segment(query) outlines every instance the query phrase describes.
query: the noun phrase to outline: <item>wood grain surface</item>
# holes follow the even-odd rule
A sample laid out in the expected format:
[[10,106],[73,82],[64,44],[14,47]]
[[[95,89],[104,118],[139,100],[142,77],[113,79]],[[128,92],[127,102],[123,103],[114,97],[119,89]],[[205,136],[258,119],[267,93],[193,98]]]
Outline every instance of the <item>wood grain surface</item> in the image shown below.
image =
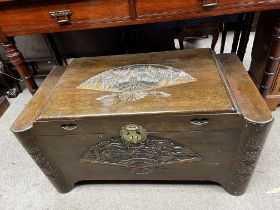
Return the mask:
[[261,123],[265,123],[272,120],[272,116],[270,111],[267,105],[254,84],[249,75],[238,58],[235,54],[219,54],[218,57],[224,71],[227,80],[228,80],[231,89],[238,103],[245,118],[250,121]]
[[[68,118],[86,116],[121,115],[152,113],[182,113],[186,114],[203,113],[231,112],[235,111],[230,98],[223,84],[219,74],[218,69],[212,57],[212,52],[208,49],[199,49],[195,50],[190,50],[153,53],[130,55],[75,59],[67,69],[57,85],[57,89],[52,95],[47,105],[46,105],[39,118],[41,120],[60,118]],[[165,92],[171,95],[167,97],[149,96],[137,101],[121,101],[116,99],[112,104],[104,104],[96,99],[109,93],[106,92],[82,89],[76,88],[83,82],[93,76],[116,67],[132,64],[152,64],[154,63],[167,65],[186,72],[193,76],[197,81],[189,83],[160,88],[159,91]]]
[[[129,18],[129,5],[127,1],[121,0],[111,0],[103,1],[99,0],[97,1],[79,1],[75,3],[53,4],[46,6],[36,6],[35,8],[31,6],[10,8],[6,10],[0,8],[0,26],[2,26],[3,31],[17,31],[37,29],[38,30],[45,28],[49,28],[51,30],[58,27],[63,28],[69,28],[74,27],[77,25],[83,26],[89,24],[96,24],[104,22],[111,22],[125,20]],[[69,18],[69,24],[65,24],[61,26],[57,23],[56,19],[50,16],[50,12],[62,11],[64,10],[71,10],[72,14]]]
[[[13,125],[12,130],[18,139],[37,164],[59,192],[65,193],[71,191],[76,183],[86,180],[122,180],[126,181],[145,180],[153,181],[158,180],[207,180],[219,183],[230,193],[234,195],[240,195],[244,193],[257,162],[272,122],[272,117],[265,103],[236,55],[231,54],[215,56],[209,49],[194,50],[89,58],[76,59],[62,75],[63,69],[53,71],[40,88]],[[170,97],[162,98],[155,96],[148,96],[140,100],[132,102],[119,102],[107,107],[102,106],[95,98],[103,94],[98,91],[76,89],[78,85],[89,77],[117,66],[151,62],[169,65],[190,73],[198,81],[163,88],[159,90],[171,93]],[[143,126],[147,132],[147,139],[143,144],[125,145],[120,138],[120,127],[132,123]],[[191,158],[187,161],[176,161],[174,153],[185,156],[179,148],[189,149],[196,158]],[[208,122],[203,125],[193,124],[194,120]],[[168,160],[161,160],[162,154]],[[68,127],[74,126],[74,129],[64,129]]]
[[65,67],[55,67],[49,74],[45,80],[40,87],[40,88],[31,99],[25,107],[12,126],[11,129],[14,132],[21,132],[25,130],[29,129],[33,126],[33,122],[37,120],[36,119],[42,110],[42,107],[46,104],[60,77],[63,73],[65,69]]
[[[202,9],[203,9],[203,1],[195,0],[187,0],[189,1],[181,0],[160,0],[162,1],[154,0],[137,0],[136,3],[136,8],[138,16],[138,17],[153,16],[167,15],[168,14],[177,13],[181,12],[182,13],[189,11],[198,11]],[[207,9],[213,9],[225,6],[231,5],[231,6],[240,4],[248,4],[256,2],[256,0],[221,0],[219,1],[218,1],[217,5],[209,8]]]
[[[280,0],[275,0],[271,1],[267,0],[263,1],[249,0],[219,0],[217,5],[212,7],[203,7],[202,0],[191,0],[187,1],[181,0],[163,0],[159,1],[139,0],[98,0],[92,1],[88,0],[72,1],[44,1],[40,0],[36,1],[28,0],[24,1],[20,1],[0,2],[0,26],[6,36],[12,36],[28,34],[43,33],[48,33],[64,31],[71,31],[85,29],[110,27],[114,26],[133,25],[137,24],[161,22],[222,15],[254,11],[260,11],[280,8]],[[53,11],[60,11],[62,10],[71,10],[72,14],[70,18],[70,24],[64,25],[57,24],[55,19],[51,18],[49,13]]]

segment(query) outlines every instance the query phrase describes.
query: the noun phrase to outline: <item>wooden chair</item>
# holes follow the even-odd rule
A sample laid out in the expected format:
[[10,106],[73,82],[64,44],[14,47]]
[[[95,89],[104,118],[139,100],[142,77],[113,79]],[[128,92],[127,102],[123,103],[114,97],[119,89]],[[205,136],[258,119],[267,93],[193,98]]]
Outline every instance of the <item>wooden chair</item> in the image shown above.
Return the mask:
[[186,26],[179,29],[177,29],[177,37],[179,42],[180,48],[180,49],[184,49],[184,45],[183,42],[186,37],[204,37],[210,35],[213,37],[211,45],[211,49],[214,50],[219,36],[219,29],[220,23],[205,23],[207,24],[203,24],[194,26]]

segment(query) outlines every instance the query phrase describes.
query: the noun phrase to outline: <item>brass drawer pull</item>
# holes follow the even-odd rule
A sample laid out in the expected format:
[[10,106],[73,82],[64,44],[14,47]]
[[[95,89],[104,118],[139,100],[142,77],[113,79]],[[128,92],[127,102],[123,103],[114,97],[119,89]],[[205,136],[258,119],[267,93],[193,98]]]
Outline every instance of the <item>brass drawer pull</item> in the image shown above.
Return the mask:
[[75,124],[62,124],[61,127],[63,129],[69,131],[75,130],[78,126]]
[[56,11],[50,12],[50,16],[53,18],[55,18],[58,24],[61,25],[66,25],[70,24],[70,18],[68,18],[72,15],[72,11],[70,10],[63,10],[61,11]]
[[210,8],[214,7],[218,5],[218,0],[202,0],[202,4],[203,8]]
[[200,119],[195,118],[190,121],[191,123],[192,124],[198,126],[200,126],[208,124],[208,119],[204,118]]

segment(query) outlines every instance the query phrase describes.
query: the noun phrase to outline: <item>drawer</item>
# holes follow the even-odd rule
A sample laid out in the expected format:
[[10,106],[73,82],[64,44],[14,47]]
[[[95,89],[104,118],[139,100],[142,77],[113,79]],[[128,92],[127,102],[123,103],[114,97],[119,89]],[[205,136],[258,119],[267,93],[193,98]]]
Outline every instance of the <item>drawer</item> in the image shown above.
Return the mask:
[[69,3],[62,3],[64,4],[55,3],[50,5],[42,6],[34,6],[26,5],[25,7],[17,8],[8,8],[0,9],[0,27],[8,34],[17,31],[21,31],[25,29],[29,29],[33,32],[36,28],[40,28],[42,33],[43,28],[49,29],[76,27],[77,29],[80,25],[83,26],[89,24],[96,24],[100,23],[113,22],[122,20],[129,19],[129,6],[127,0],[96,0],[92,1],[80,1]]
[[160,0],[162,1],[154,0],[136,0],[136,7],[138,18],[152,17],[161,16],[180,15],[185,13],[194,12],[197,10],[201,11],[202,10],[209,10],[220,7],[225,6],[236,5],[246,3],[254,2],[257,0]]
[[188,115],[190,116],[181,115],[143,116],[139,115],[131,116],[111,116],[103,117],[87,118],[68,120],[44,121],[35,122],[34,129],[35,135],[66,135],[89,134],[110,134],[119,135],[121,128],[126,125],[132,124],[139,125],[145,128],[148,134],[159,132],[179,132],[188,130],[192,131],[216,130],[214,131],[235,130],[240,130],[243,125],[243,118],[236,114],[222,114],[218,115]]

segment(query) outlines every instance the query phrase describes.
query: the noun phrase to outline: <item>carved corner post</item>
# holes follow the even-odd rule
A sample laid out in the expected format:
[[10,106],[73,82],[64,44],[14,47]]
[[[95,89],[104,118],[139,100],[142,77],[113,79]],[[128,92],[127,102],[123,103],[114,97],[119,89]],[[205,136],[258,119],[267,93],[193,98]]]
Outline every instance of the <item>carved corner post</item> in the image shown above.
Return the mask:
[[270,129],[272,125],[272,118],[271,121],[265,122],[254,122],[246,120],[243,131],[241,132],[240,141],[238,148],[238,152],[236,154],[236,159],[235,159],[230,178],[229,178],[227,186],[224,187],[230,194],[237,195],[242,195],[245,191],[253,174],[255,168]]
[[273,110],[274,110],[280,102],[280,87],[279,80],[280,74],[279,76],[280,62],[280,16],[278,15],[276,23],[273,30],[273,34],[267,59],[265,70],[260,89],[260,91],[262,95],[268,104],[269,108]]
[[20,142],[27,151],[32,158],[40,168],[41,170],[58,191],[62,193],[66,193],[70,191],[74,188],[74,183],[73,183],[66,179],[63,173],[49,154],[41,148],[38,142],[38,138],[37,140],[32,133],[32,128],[28,129],[14,132],[16,136]]
[[24,83],[27,87],[31,94],[34,94],[38,88],[38,87],[33,78],[32,77],[30,69],[28,67],[25,62],[24,58],[22,54],[17,48],[14,43],[10,41],[6,38],[1,30],[0,31],[0,43],[5,50],[8,58],[10,62],[14,65]]

